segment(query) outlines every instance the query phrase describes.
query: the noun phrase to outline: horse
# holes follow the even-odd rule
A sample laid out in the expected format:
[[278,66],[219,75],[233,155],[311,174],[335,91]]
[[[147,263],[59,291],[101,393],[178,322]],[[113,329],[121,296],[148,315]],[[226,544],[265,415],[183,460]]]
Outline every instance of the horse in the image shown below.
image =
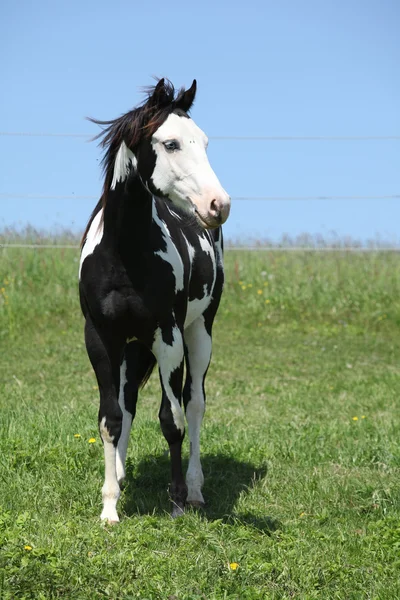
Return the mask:
[[[208,138],[188,114],[196,94],[196,79],[189,89],[176,91],[170,80],[162,79],[148,89],[144,103],[110,122],[88,119],[103,128],[96,137],[104,151],[103,162],[104,184],[101,196],[91,215],[82,239],[79,272],[79,288],[80,302],[85,321],[85,342],[88,355],[97,379],[100,398],[98,425],[104,448],[105,470],[101,519],[112,523],[119,522],[117,504],[125,474],[125,463],[130,430],[135,414],[139,389],[144,386],[157,362],[162,393],[159,417],[162,432],[169,446],[171,469],[170,497],[173,517],[182,515],[187,504],[197,507],[204,506],[202,488],[204,480],[200,459],[200,430],[206,402],[204,384],[211,357],[213,321],[219,305],[224,282],[222,225],[229,216],[230,199],[211,167],[207,157]],[[185,428],[182,400],[186,416],[190,446],[189,462],[185,480],[183,475],[181,454]]]

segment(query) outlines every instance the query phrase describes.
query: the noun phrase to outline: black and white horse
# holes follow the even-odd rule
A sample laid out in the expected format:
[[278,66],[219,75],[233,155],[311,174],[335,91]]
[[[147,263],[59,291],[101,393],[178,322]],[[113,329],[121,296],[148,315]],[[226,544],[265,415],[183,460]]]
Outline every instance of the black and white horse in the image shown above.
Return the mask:
[[[85,339],[87,351],[98,381],[100,394],[99,427],[104,446],[105,464],[105,481],[102,489],[103,507],[101,518],[113,523],[119,520],[116,507],[125,473],[125,461],[131,424],[135,415],[138,390],[145,383],[157,360],[162,390],[162,398],[159,416],[162,431],[169,445],[172,475],[170,490],[173,517],[182,514],[186,502],[198,506],[204,503],[202,492],[203,476],[200,460],[200,429],[205,406],[204,382],[211,355],[211,330],[223,288],[222,232],[219,226],[228,218],[231,200],[210,166],[206,153],[208,138],[187,114],[195,98],[196,80],[187,91],[175,92],[172,84],[162,78],[148,93],[146,101],[137,108],[112,121],[93,121],[105,127],[99,136],[105,151],[103,162],[105,177],[103,193],[90,219],[83,238],[79,275],[81,307],[85,318]],[[184,435],[183,397],[190,442],[190,458],[185,482],[182,471],[181,448]],[[186,379],[183,387],[184,361],[186,365]]]

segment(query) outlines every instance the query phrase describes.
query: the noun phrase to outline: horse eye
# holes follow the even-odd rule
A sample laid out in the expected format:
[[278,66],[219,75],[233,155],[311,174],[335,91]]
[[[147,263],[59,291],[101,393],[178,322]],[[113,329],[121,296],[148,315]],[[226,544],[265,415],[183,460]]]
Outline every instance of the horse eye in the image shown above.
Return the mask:
[[179,150],[180,148],[179,143],[175,140],[172,140],[164,142],[164,145],[167,150],[168,151],[172,151]]

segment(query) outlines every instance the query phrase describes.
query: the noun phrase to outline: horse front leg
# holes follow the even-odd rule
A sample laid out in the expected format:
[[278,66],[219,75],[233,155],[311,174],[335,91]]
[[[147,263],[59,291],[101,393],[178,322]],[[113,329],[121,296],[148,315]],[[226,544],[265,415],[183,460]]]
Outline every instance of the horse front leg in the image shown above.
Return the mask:
[[162,400],[159,415],[160,423],[163,434],[169,446],[171,463],[171,477],[170,496],[172,504],[172,518],[183,514],[187,496],[187,488],[183,474],[181,451],[185,432],[184,425],[184,416],[181,406],[184,357],[184,350],[182,334],[177,325],[166,328],[160,328],[156,330],[152,350],[158,361],[160,378],[162,389]]
[[201,316],[192,323],[184,332],[184,337],[186,348],[186,380],[183,394],[183,398],[186,414],[190,444],[190,454],[186,480],[188,491],[187,503],[195,507],[203,507],[205,503],[202,493],[202,488],[204,480],[200,458],[200,431],[204,413],[206,400],[204,384],[211,357],[212,343],[211,336],[205,325],[205,318]]

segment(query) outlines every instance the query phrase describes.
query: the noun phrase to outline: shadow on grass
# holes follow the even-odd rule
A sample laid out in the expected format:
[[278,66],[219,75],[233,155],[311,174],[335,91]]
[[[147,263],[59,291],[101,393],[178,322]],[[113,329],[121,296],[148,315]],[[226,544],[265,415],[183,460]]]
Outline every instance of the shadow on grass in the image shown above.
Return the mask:
[[[233,523],[238,522],[268,533],[280,528],[280,523],[272,517],[256,515],[248,512],[244,513],[237,513],[234,509],[237,500],[240,495],[248,490],[259,480],[265,477],[267,473],[267,466],[258,468],[249,463],[240,461],[225,455],[206,455],[201,458],[205,482],[203,490],[207,506],[201,512],[202,516],[210,521],[220,519],[226,523]],[[166,454],[147,458],[135,466],[128,460],[122,506],[124,513],[129,516],[136,514],[144,515],[165,514],[170,512],[168,489],[170,478],[170,456]],[[187,461],[183,461],[184,473],[187,468]]]

